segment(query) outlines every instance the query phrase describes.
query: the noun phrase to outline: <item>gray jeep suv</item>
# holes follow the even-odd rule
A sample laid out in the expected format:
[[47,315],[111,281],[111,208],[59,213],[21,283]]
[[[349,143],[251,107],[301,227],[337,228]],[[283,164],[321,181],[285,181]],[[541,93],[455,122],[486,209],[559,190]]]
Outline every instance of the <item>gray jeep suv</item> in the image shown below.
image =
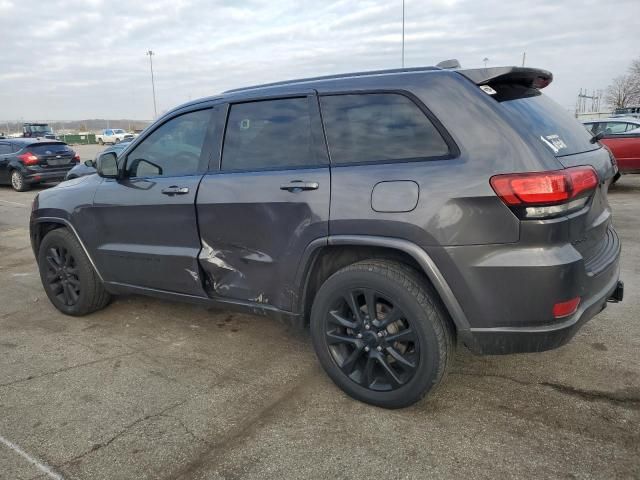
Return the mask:
[[180,106],[159,119],[117,157],[111,152],[98,157],[97,175],[78,178],[38,194],[31,216],[31,238],[45,291],[56,308],[69,315],[84,315],[106,306],[112,295],[137,293],[276,316],[302,326],[308,325],[319,361],[334,382],[355,399],[394,409],[415,403],[442,380],[457,340],[476,353],[493,354],[542,351],[566,344],[580,326],[622,295],[618,264],[621,245],[612,225],[606,190],[617,170],[609,155],[578,122],[540,92],[553,77],[545,70],[511,67],[470,70],[428,67],[368,72],[290,81],[235,90]]

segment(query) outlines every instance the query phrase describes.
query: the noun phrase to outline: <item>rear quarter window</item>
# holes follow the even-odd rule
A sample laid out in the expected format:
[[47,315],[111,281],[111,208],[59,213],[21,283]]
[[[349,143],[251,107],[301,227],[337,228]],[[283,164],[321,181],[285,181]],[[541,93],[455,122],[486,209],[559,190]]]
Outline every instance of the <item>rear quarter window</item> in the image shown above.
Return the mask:
[[329,95],[320,97],[321,108],[332,164],[353,164],[371,162],[398,161],[437,157],[443,157],[449,154],[449,147],[437,129],[425,114],[413,101],[401,94],[387,93],[366,93],[360,94]]
[[575,154],[598,149],[600,145],[591,143],[592,134],[570,114],[552,100],[538,90],[516,85],[491,85],[497,93],[493,98],[501,103],[508,114],[513,125],[524,134],[531,133],[557,156],[562,156]]

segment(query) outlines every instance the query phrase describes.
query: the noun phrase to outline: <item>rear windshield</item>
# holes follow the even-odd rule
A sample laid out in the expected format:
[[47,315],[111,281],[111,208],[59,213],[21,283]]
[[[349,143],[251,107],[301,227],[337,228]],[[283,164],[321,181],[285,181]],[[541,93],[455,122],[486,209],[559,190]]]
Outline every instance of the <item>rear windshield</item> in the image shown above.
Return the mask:
[[499,85],[493,87],[497,94],[493,97],[500,102],[509,113],[516,127],[531,133],[551,151],[558,157],[599,149],[599,145],[590,142],[592,136],[580,123],[561,107],[538,90],[516,85]]
[[61,143],[53,144],[47,144],[41,143],[39,144],[33,144],[28,147],[30,152],[36,155],[47,155],[64,153],[68,153],[72,150],[67,144]]

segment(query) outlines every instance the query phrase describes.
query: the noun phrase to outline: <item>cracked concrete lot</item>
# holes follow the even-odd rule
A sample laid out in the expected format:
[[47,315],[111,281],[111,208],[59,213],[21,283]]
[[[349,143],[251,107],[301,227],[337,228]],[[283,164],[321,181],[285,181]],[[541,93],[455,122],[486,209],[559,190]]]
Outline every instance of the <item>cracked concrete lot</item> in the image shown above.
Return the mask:
[[[0,440],[0,479],[66,479],[171,479],[394,478],[640,478],[640,237],[640,176],[624,177],[610,194],[617,230],[623,242],[622,277],[627,286],[625,303],[612,305],[582,329],[569,345],[549,353],[477,358],[459,347],[448,378],[436,393],[412,408],[390,412],[352,401],[329,381],[317,364],[308,338],[273,320],[140,297],[117,298],[107,309],[83,318],[66,317],[52,308],[42,289],[28,239],[29,204],[36,192],[19,194],[0,186]],[[35,464],[6,443],[19,447]]]

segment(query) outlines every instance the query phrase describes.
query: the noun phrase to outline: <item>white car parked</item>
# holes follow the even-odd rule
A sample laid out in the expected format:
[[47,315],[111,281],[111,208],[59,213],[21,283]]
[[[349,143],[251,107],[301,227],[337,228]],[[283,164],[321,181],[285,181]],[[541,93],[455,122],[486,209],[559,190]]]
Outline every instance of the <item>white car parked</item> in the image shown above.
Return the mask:
[[112,144],[116,144],[122,141],[127,140],[131,140],[134,138],[133,134],[128,133],[121,129],[104,129],[101,134],[96,134],[96,140],[101,146],[108,143]]

